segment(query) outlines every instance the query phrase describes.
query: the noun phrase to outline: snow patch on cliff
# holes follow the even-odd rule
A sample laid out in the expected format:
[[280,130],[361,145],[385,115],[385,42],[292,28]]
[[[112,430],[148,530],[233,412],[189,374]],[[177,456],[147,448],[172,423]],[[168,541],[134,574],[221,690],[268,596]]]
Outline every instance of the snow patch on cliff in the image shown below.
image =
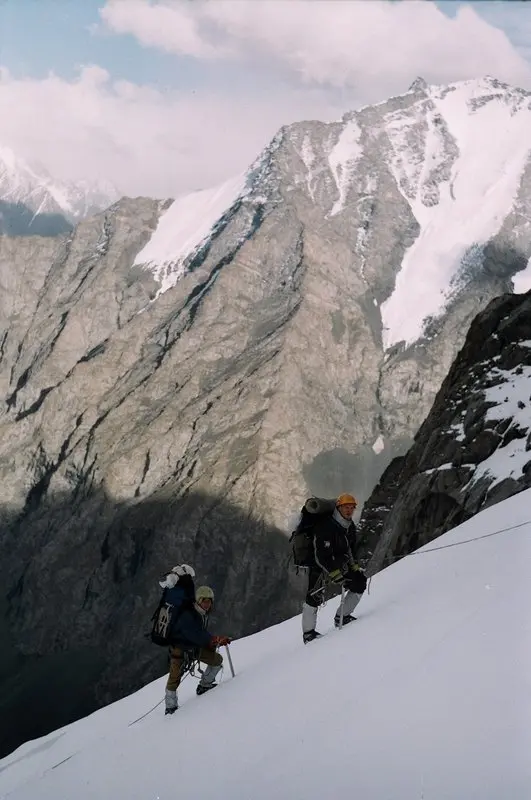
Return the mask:
[[[386,349],[401,341],[412,343],[422,335],[425,320],[442,312],[448,300],[451,283],[467,250],[475,244],[485,243],[497,233],[514,204],[531,148],[531,112],[527,102],[518,102],[519,94],[496,93],[492,80],[464,82],[447,87],[429,87],[429,96],[458,148],[458,155],[450,166],[450,178],[438,183],[439,199],[430,206],[422,202],[418,193],[422,187],[417,174],[425,160],[440,162],[442,138],[430,125],[424,140],[417,141],[402,153],[402,171],[396,174],[397,181],[421,227],[420,234],[403,259],[393,294],[381,305]],[[531,276],[526,269],[515,282],[520,288],[531,284]],[[404,119],[402,125],[411,127],[411,119]],[[423,152],[416,151],[422,144]],[[407,165],[408,156],[413,160]]]
[[330,169],[334,178],[339,195],[330,212],[331,217],[338,214],[344,207],[354,169],[363,152],[360,144],[361,130],[355,118],[346,121],[336,143],[331,150],[328,157]]
[[247,171],[214,188],[199,191],[177,198],[167,210],[161,215],[156,228],[149,241],[136,257],[133,266],[141,266],[149,268],[161,285],[159,295],[173,287],[185,272],[184,260],[191,255],[208,239],[216,222],[230,209],[243,193],[246,185]]

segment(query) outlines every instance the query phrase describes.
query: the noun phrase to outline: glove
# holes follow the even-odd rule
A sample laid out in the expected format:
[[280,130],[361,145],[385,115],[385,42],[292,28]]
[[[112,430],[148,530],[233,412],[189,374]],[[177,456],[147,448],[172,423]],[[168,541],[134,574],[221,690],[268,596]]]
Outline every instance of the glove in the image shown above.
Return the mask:
[[329,578],[335,583],[340,583],[343,581],[344,577],[342,572],[340,569],[336,569],[329,572]]
[[357,563],[355,561],[351,561],[349,565],[350,569],[354,571],[363,571],[361,566]]
[[231,638],[226,636],[213,636],[211,640],[211,647],[216,648],[222,646],[227,645],[231,643]]

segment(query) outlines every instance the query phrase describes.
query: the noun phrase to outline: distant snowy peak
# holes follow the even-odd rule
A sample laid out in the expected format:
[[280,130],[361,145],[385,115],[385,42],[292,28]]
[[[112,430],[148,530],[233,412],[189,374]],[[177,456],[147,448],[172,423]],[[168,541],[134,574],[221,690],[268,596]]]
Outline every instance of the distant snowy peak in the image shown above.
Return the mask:
[[531,118],[529,107],[529,93],[506,86],[493,79],[483,79],[442,86],[430,86],[416,82],[417,90],[404,95],[404,103],[383,113],[383,124],[391,145],[389,162],[401,191],[411,204],[416,217],[421,224],[431,208],[439,202],[441,184],[446,184],[449,192],[452,188],[452,179],[464,164],[473,176],[488,163],[493,153],[496,157],[488,176],[498,175],[500,163],[512,160],[512,148],[515,143],[520,151],[525,150],[526,138]]
[[[461,155],[465,158],[481,143],[481,149],[502,147],[504,154],[511,151],[514,140],[522,147],[531,113],[529,108],[531,93],[507,85],[493,78],[465,81],[444,86],[429,86],[423,78],[417,78],[406,93],[378,104],[347,113],[336,123],[296,123],[287,130],[307,173],[305,177],[309,196],[316,201],[316,179],[321,176],[335,189],[336,195],[328,210],[332,216],[347,208],[346,199],[351,187],[361,178],[356,167],[365,168],[362,159],[365,143],[383,135],[388,145],[385,160],[392,170],[398,185],[417,215],[422,217],[425,208],[430,208],[439,202],[438,185],[451,177],[449,167]],[[495,124],[497,135],[502,133],[508,120],[517,115],[519,120],[511,126],[511,139],[506,141],[500,134],[494,142],[486,125]]]
[[[381,307],[385,346],[389,347],[400,341],[413,342],[422,335],[425,319],[441,314],[450,298],[463,263],[471,248],[483,245],[496,235],[515,206],[529,162],[531,147],[531,126],[530,93],[509,87],[491,78],[444,86],[418,86],[409,102],[384,114],[383,119],[390,146],[388,162],[400,190],[409,203],[421,229],[418,238],[406,254],[396,281],[395,291]],[[519,273],[518,288],[531,288],[531,276]]]
[[[384,170],[390,172],[421,230],[404,257],[392,294],[381,306],[384,348],[388,349],[400,342],[411,344],[423,336],[427,322],[440,316],[458,291],[472,254],[498,234],[511,213],[516,213],[522,186],[527,186],[531,196],[531,93],[489,77],[441,86],[430,85],[418,77],[405,94],[346,114],[336,123],[299,123],[290,127],[290,139],[298,154],[302,168],[294,183],[304,187],[311,202],[320,205],[327,218],[359,216],[359,202],[377,196],[379,180]],[[531,289],[531,261],[526,269],[514,275],[514,291],[523,292]],[[367,233],[363,225],[358,230],[356,252],[361,255]],[[525,201],[521,201],[521,217],[526,216]]]
[[28,208],[36,215],[47,214],[60,214],[71,222],[75,222],[91,214],[103,210],[118,199],[120,193],[110,182],[92,181],[65,182],[56,180],[42,168],[33,166],[15,154],[12,149],[0,145],[0,201],[15,205],[19,204]]

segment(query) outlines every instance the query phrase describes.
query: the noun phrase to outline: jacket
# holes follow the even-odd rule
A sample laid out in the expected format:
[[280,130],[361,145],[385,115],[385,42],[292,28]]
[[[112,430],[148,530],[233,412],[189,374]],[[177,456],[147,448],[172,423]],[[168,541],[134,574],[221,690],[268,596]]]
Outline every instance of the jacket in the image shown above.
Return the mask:
[[187,575],[180,578],[176,585],[164,589],[162,600],[176,607],[177,613],[170,630],[170,638],[172,645],[187,649],[209,647],[213,636],[206,629],[206,619],[196,609],[194,604],[195,598],[195,590],[194,583],[191,577]]
[[171,637],[172,645],[184,649],[207,648],[211,645],[213,636],[206,628],[207,619],[198,612],[192,601],[185,601],[181,612],[177,617],[171,631]]
[[337,569],[342,569],[348,562],[353,560],[356,547],[356,525],[351,521],[348,529],[341,526],[333,517],[333,515],[325,518],[316,525],[313,534],[314,557],[317,565],[327,573]]

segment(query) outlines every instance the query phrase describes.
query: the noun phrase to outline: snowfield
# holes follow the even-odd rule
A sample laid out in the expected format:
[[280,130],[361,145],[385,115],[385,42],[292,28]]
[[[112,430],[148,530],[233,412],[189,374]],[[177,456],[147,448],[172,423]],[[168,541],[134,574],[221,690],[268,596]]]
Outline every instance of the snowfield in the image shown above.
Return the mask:
[[[387,125],[394,154],[391,164],[398,186],[404,182],[415,190],[413,197],[405,195],[421,228],[419,236],[405,254],[393,293],[381,306],[385,349],[402,340],[410,344],[422,336],[424,321],[430,315],[436,316],[444,310],[451,293],[452,280],[456,278],[462,259],[471,247],[484,244],[498,233],[505,219],[514,206],[531,150],[531,112],[528,102],[522,102],[517,90],[509,99],[506,93],[495,89],[489,79],[458,82],[447,87],[431,86],[427,90],[434,107],[427,115],[428,128],[421,157],[407,145],[410,126],[419,124],[425,113],[420,102],[416,119],[409,110],[388,114]],[[459,151],[447,179],[439,183],[440,198],[435,205],[425,205],[421,199],[422,191],[434,180],[433,175],[449,158],[440,128],[443,120]],[[521,294],[531,287],[529,270],[525,270],[515,278],[515,291]]]
[[338,632],[331,625],[336,602],[330,602],[320,614],[319,627],[327,636],[304,647],[299,616],[232,644],[231,650],[237,677],[232,679],[227,665],[220,687],[204,697],[195,697],[195,679],[186,677],[180,693],[181,707],[173,717],[164,717],[162,703],[143,719],[131,724],[163,698],[165,678],[155,681],[137,693],[41,739],[27,743],[0,762],[0,797],[12,800],[172,800],[176,797],[203,800],[318,800],[331,797],[384,800],[529,800],[531,795],[531,489],[489,509],[376,575],[357,610],[358,621]]
[[215,224],[245,190],[246,172],[212,189],[202,190],[176,199],[161,216],[154,232],[145,246],[136,256],[133,266],[144,266],[151,270],[156,280],[161,283],[159,295],[173,287],[185,273],[184,260],[198,249],[209,237]]

